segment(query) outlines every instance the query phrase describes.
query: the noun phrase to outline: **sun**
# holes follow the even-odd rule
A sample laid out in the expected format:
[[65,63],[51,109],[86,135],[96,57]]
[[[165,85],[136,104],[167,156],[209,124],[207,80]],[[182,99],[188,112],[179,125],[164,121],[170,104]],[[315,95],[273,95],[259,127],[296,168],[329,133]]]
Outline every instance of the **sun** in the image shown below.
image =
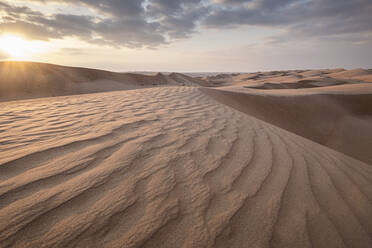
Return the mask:
[[8,35],[8,34],[0,37],[0,50],[1,50],[8,55],[12,59],[26,59],[30,58],[34,54],[41,53],[43,50],[42,44],[40,42],[34,41],[29,41],[25,40],[19,36],[15,35]]

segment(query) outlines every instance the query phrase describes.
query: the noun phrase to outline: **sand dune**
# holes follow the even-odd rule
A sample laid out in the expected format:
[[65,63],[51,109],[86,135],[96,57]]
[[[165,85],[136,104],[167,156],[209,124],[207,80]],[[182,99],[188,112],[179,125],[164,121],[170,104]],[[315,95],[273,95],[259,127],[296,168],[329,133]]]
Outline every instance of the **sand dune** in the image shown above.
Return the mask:
[[340,72],[336,72],[329,75],[331,77],[341,79],[351,79],[363,81],[372,83],[372,70],[359,69],[356,69],[352,70],[344,71]]
[[237,111],[208,97],[196,87],[163,87],[149,89],[38,99],[0,103],[0,247],[372,247],[372,167],[360,161]]
[[372,147],[372,133],[371,129],[372,121],[372,85],[360,84],[353,84],[351,85],[345,85],[298,90],[245,90],[238,87],[222,88],[226,90],[203,89],[207,94],[225,103],[226,104],[250,115],[285,129],[324,145],[354,157],[367,163],[372,165],[372,156],[370,148]]
[[368,81],[372,74],[371,70],[359,69],[349,70],[337,69],[329,70],[307,70],[263,72],[236,75],[222,74],[216,77],[227,81],[219,85],[218,90],[212,89],[203,89],[207,94],[235,108],[248,114],[324,145],[352,156],[367,163],[372,165],[372,155],[370,151],[372,144],[372,114],[370,106],[372,106],[372,84]]
[[221,74],[213,76],[207,76],[203,79],[208,82],[208,86],[220,87],[223,86],[244,86],[252,88],[265,89],[283,89],[290,88],[294,89],[319,87],[344,84],[372,82],[372,71],[363,69],[346,70],[344,69],[325,69],[321,70],[302,70],[280,71],[248,73],[232,74]]
[[180,74],[176,77],[169,76],[159,73],[155,75],[147,75],[131,73],[119,73],[94,69],[62,66],[50,64],[30,62],[12,62],[0,62],[0,101],[44,97],[81,94],[143,88],[154,87],[168,85],[198,85],[199,80]]

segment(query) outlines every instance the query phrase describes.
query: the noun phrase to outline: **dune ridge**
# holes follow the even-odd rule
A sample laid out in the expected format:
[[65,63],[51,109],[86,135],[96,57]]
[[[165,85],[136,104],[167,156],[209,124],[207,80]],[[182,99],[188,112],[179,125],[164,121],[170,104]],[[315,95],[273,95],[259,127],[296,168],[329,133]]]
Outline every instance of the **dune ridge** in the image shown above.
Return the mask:
[[[360,90],[357,94],[343,90],[332,92],[323,91],[316,93],[308,94],[307,89],[304,94],[290,91],[281,94],[280,92],[269,94],[263,94],[258,91],[239,91],[203,88],[202,91],[208,95],[227,105],[245,113],[319,143],[358,159],[372,165],[372,155],[370,151],[372,144],[372,134],[371,130],[372,116],[372,111],[370,107],[372,103],[372,93],[361,94]],[[369,90],[365,86],[363,90]]]
[[0,101],[5,101],[34,98],[60,96],[114,91],[135,89],[153,87],[177,85],[178,86],[196,86],[204,81],[176,73],[169,75],[159,73],[152,75],[147,75],[132,73],[120,73],[94,69],[64,66],[43,63],[31,62],[5,61],[7,62],[0,62]]
[[339,69],[305,70],[270,71],[268,72],[243,73],[229,74],[220,74],[212,76],[208,76],[202,77],[204,81],[208,82],[208,86],[218,87],[235,86],[245,86],[246,88],[261,89],[290,89],[313,88],[326,86],[363,83],[372,83],[372,70],[362,69],[361,68],[357,69],[347,70],[341,68]]
[[372,247],[372,166],[233,109],[208,97],[196,87],[163,87],[157,88],[18,101],[0,104],[0,247],[241,247],[245,245],[249,247]]

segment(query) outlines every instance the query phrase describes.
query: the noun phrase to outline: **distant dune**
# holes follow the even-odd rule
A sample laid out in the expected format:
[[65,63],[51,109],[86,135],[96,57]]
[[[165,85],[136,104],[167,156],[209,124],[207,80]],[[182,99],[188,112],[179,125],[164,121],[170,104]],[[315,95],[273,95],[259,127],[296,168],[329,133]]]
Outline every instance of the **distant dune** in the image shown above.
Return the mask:
[[342,79],[353,79],[370,82],[372,83],[372,70],[358,69],[353,69],[355,70],[350,70],[338,72],[333,73],[329,75],[330,77]]
[[[356,79],[360,72],[348,76],[344,69],[308,71],[264,72],[249,74],[227,74],[195,79],[186,75],[175,73],[148,76],[32,63],[28,64],[8,64],[8,70],[2,69],[1,86],[14,95],[7,95],[2,91],[3,97],[35,97],[39,89],[41,97],[59,93],[87,93],[84,87],[104,87],[107,82],[111,82],[133,90],[0,102],[0,247],[145,247],[185,247],[237,248],[244,247],[320,247],[372,247],[372,162],[371,158],[372,88],[370,83]],[[303,84],[303,79],[318,87],[265,88],[265,84]],[[13,81],[11,89],[4,87]],[[21,86],[29,85],[26,91]]]
[[185,75],[169,76],[158,73],[154,75],[146,75],[130,73],[118,73],[101,70],[84,68],[62,66],[50,64],[30,62],[12,62],[0,62],[0,101],[16,99],[21,99],[67,95],[123,90],[170,85],[196,85],[200,80],[194,79]]
[[335,85],[343,84],[372,82],[372,70],[360,69],[351,70],[339,69],[333,69],[329,70],[323,69],[325,70],[302,70],[280,71],[248,73],[230,74],[220,74],[212,76],[207,76],[202,79],[206,80],[211,85],[220,87],[223,86],[229,86],[244,85],[248,87],[263,89],[306,88]]

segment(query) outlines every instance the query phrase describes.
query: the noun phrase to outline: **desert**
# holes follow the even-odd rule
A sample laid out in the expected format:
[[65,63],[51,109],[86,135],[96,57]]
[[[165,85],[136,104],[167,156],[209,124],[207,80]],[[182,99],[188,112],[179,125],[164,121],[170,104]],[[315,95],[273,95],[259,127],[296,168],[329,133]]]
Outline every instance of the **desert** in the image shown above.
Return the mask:
[[0,0],[0,248],[372,248],[372,0],[113,0]]
[[[0,102],[0,179],[0,247],[242,247],[242,243],[254,247],[370,247],[372,226],[372,170],[369,150],[371,143],[371,90],[370,83],[347,78],[350,82],[333,86],[293,89],[258,89],[250,87],[252,80],[235,82],[230,77],[250,78],[250,75],[228,76],[227,86],[203,87],[214,83],[210,80],[178,75],[178,81],[165,80],[161,86],[146,86],[148,76],[137,74],[127,90],[118,89],[108,92],[7,101]],[[53,89],[54,94],[64,94],[70,90],[66,87]],[[264,78],[270,81],[270,77],[283,84],[279,75],[269,75]],[[76,68],[76,75],[83,77],[86,70]],[[358,129],[351,135],[345,134],[343,129]],[[97,77],[91,83],[102,82],[107,79]],[[28,97],[22,92],[12,91],[19,97]],[[316,72],[292,73],[313,76]],[[329,134],[329,129],[337,123],[337,128]],[[54,65],[42,65],[46,67],[59,68]],[[112,90],[110,83],[105,90]],[[58,83],[66,82],[60,77]],[[310,105],[313,112],[305,108]],[[41,65],[26,64],[32,67]]]

